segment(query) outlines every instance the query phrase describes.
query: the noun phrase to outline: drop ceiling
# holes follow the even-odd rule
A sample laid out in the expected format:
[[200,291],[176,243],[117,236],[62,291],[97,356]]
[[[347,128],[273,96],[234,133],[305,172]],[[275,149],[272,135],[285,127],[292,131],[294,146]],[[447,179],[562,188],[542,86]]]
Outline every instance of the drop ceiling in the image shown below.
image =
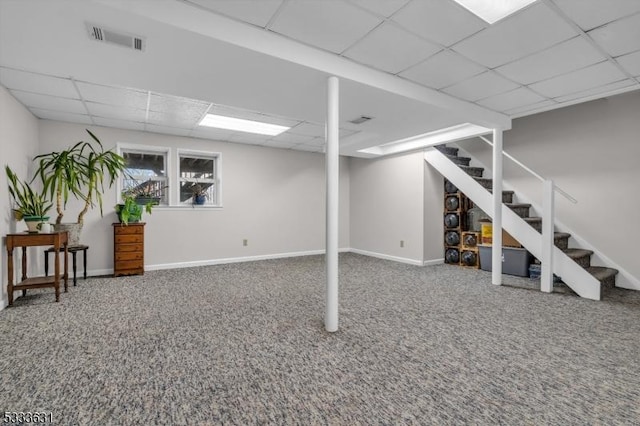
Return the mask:
[[[484,126],[509,128],[510,119],[640,88],[640,0],[540,0],[491,26],[451,0],[138,0],[134,2],[119,0],[0,0],[0,83],[38,118],[283,148],[319,152],[323,151],[327,76],[338,75],[341,85],[341,154],[358,155],[364,149],[467,122]],[[291,126],[290,130],[275,137],[204,128],[196,124],[208,112]],[[92,40],[86,31],[87,21],[117,31],[144,37],[145,49],[141,52]],[[359,125],[348,122],[362,115],[374,118]]]

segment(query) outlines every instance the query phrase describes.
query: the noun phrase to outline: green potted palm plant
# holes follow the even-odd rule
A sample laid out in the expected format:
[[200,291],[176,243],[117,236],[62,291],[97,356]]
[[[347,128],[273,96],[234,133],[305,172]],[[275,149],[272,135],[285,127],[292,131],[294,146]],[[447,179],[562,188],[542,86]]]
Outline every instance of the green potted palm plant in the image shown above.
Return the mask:
[[37,232],[41,223],[46,223],[49,219],[47,212],[52,208],[52,203],[47,200],[44,192],[37,192],[31,187],[29,183],[21,181],[8,165],[4,167],[5,169],[9,184],[8,189],[14,201],[14,215],[17,220],[24,220],[27,225],[29,232]]
[[152,208],[155,204],[151,201],[150,201],[143,205],[140,202],[139,198],[132,194],[126,192],[122,194],[122,203],[116,205],[115,210],[118,216],[119,221],[124,225],[128,225],[129,222],[135,223],[140,221],[143,213],[143,208],[148,214],[152,214]]
[[[92,140],[88,142],[81,141],[67,149],[37,156],[33,159],[39,163],[34,179],[39,176],[43,184],[43,191],[49,194],[55,201],[57,215],[56,220],[56,229],[69,231],[70,246],[79,244],[79,238],[85,215],[89,209],[98,206],[102,215],[102,196],[106,184],[111,187],[125,167],[125,161],[123,157],[110,150],[104,150],[102,143],[92,132],[86,129]],[[75,223],[67,224],[62,223],[65,208],[70,196],[85,202]]]

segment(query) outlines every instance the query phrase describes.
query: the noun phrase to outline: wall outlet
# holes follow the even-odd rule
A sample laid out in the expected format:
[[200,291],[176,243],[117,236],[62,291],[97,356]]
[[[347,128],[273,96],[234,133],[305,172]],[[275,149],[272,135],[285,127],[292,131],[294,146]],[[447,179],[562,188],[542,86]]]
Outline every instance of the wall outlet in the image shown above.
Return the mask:
[[400,240],[400,247],[403,248],[404,248],[404,240]]
[[243,239],[243,246],[248,246],[248,239]]

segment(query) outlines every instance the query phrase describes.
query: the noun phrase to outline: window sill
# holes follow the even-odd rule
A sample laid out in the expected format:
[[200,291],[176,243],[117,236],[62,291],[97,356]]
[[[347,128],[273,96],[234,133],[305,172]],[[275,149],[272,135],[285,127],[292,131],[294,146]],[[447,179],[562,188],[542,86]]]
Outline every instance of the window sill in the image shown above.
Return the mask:
[[222,210],[224,206],[218,205],[178,205],[174,206],[164,205],[153,206],[153,211],[170,211],[175,210],[179,211],[190,210]]

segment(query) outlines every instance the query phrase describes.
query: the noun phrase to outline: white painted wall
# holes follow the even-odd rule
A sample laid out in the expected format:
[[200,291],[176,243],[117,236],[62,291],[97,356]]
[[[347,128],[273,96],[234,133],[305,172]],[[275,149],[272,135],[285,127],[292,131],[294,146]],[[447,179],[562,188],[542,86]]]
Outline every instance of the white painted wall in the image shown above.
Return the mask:
[[[350,208],[351,212],[350,225],[351,247],[355,252],[422,265],[424,257],[424,201],[425,162],[421,152],[374,159],[350,158],[350,175],[351,189]],[[400,247],[400,240],[404,240],[404,247]],[[442,235],[439,240],[442,244]]]
[[[543,176],[550,179],[579,201],[575,206],[560,195],[556,195],[556,212],[558,221],[568,227],[567,231],[581,236],[596,250],[616,263],[631,276],[631,280],[618,279],[618,283],[635,289],[640,279],[640,266],[635,252],[640,236],[640,228],[637,223],[640,199],[637,195],[640,181],[640,91],[633,92],[514,120],[513,129],[504,133],[504,150]],[[504,176],[507,184],[529,199],[539,203],[542,192],[540,184],[505,159]],[[491,164],[490,147],[477,139],[459,143],[461,147],[485,164]],[[595,256],[592,263],[608,266],[602,257]],[[580,243],[574,240],[574,247]]]
[[426,264],[435,264],[444,262],[444,222],[443,217],[444,201],[444,180],[442,176],[438,171],[425,161],[423,156],[424,170],[424,253],[423,258]]
[[[222,154],[222,209],[194,209],[190,207],[155,208],[152,215],[146,215],[145,263],[148,269],[196,265],[251,258],[324,251],[325,207],[325,163],[323,154],[261,147],[190,138],[92,126],[92,130],[108,149],[120,143],[171,147],[175,155],[175,149],[211,150]],[[89,269],[94,273],[111,273],[113,265],[112,223],[117,220],[113,209],[116,200],[116,187],[106,191],[104,198],[105,215],[101,218],[97,210],[91,211],[85,218],[82,241],[89,246]],[[46,120],[40,120],[40,152],[49,152],[87,138],[85,126]],[[340,248],[349,248],[349,161],[341,159],[341,175]],[[77,203],[70,203],[65,221],[74,221],[80,208]],[[169,173],[173,173],[175,164],[169,164]],[[248,239],[248,246],[242,246],[242,239]]]
[[[36,154],[38,146],[38,120],[7,91],[4,87],[0,86],[0,161],[2,168],[0,172],[0,219],[0,233],[3,237],[2,242],[0,267],[1,275],[2,300],[0,304],[0,310],[7,305],[7,254],[4,242],[4,235],[21,231],[27,229],[23,222],[16,222],[13,218],[11,209],[12,201],[9,194],[4,166],[9,165],[16,174],[22,179],[30,177],[32,172],[31,161]],[[28,253],[30,270],[35,271],[37,266],[43,263],[42,254],[31,248]],[[14,257],[18,269],[20,266],[19,257],[19,250],[15,250]],[[20,277],[20,271],[17,269],[17,276]],[[22,292],[17,292],[14,297]]]

